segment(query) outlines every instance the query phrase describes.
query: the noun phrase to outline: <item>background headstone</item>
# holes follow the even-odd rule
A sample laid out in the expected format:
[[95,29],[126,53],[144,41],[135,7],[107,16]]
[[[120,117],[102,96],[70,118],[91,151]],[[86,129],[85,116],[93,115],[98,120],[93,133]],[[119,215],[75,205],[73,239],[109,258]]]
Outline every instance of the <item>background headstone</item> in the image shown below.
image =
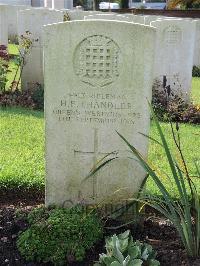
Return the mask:
[[[147,99],[151,100],[153,62],[154,52],[155,29],[147,26],[126,22],[98,20],[76,21],[45,26],[44,62],[45,66],[45,106],[46,128],[46,205],[53,204],[61,205],[65,203],[82,201],[86,203],[96,203],[104,200],[117,202],[121,199],[127,199],[137,192],[145,175],[144,171],[135,160],[128,159],[127,147],[117,134],[116,130],[123,135],[146,156],[147,152],[148,140],[137,132],[148,134],[150,121]],[[97,174],[86,181],[84,179],[98,160],[107,154],[119,150],[119,159],[113,161]]]
[[7,47],[8,43],[8,26],[7,15],[7,11],[6,6],[0,5],[0,45],[6,45]]
[[105,13],[107,14],[99,14],[89,15],[84,17],[84,20],[88,20],[92,19],[93,21],[93,19],[100,20],[113,20],[124,21],[131,22],[131,18],[130,20],[128,17],[115,13],[109,14]]
[[0,4],[13,5],[22,5],[31,6],[31,0],[0,0]]
[[128,13],[124,13],[126,14],[122,14],[129,18],[132,22],[142,24],[144,24],[144,16],[142,15],[135,15]]
[[64,4],[65,9],[73,9],[73,0],[65,0],[65,4],[64,2],[65,6]]
[[145,16],[144,17],[144,24],[146,25],[150,25],[150,23],[154,21],[167,19],[167,17],[163,16],[149,15]]
[[58,0],[52,0],[52,8],[57,9],[61,9],[65,8],[65,0],[61,0],[57,1]]
[[194,56],[194,60],[193,64],[196,66],[200,66],[200,20],[196,20],[196,26],[195,41]]
[[21,5],[0,5],[1,8],[2,6],[6,8],[6,12],[8,28],[8,39],[12,42],[16,42],[18,38],[18,34],[17,19],[18,14],[19,10],[23,10],[28,8],[30,9],[31,7]]
[[167,80],[167,86],[170,86],[172,92],[179,94],[188,99],[190,93],[191,85],[192,73],[193,59],[195,36],[195,21],[190,20],[174,19],[159,20],[151,22],[151,26],[157,27],[156,46],[155,64],[154,73],[154,78],[162,82],[163,80],[163,76],[166,76]]
[[[26,64],[23,71],[22,76],[22,89],[26,89],[33,84],[37,82],[43,85],[43,39],[42,41],[43,26],[45,25],[63,21],[63,12],[57,10],[42,8],[34,8],[34,9],[19,11],[18,19],[18,23],[19,35],[25,35],[28,30],[31,34],[31,40],[38,40],[33,42],[33,46],[29,54],[26,59]],[[59,49],[59,45],[58,47],[57,49]]]
[[84,18],[85,16],[97,14],[101,13],[103,12],[95,11],[86,11],[80,10],[76,9],[78,10],[68,10],[67,12],[68,16],[69,14],[70,20],[84,20]]

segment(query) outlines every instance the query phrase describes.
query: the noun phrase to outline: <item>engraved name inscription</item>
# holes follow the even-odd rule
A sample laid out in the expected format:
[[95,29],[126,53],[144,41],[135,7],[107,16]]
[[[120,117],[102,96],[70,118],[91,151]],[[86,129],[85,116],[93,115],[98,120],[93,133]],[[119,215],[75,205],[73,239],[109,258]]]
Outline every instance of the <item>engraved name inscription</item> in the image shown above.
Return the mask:
[[59,103],[57,108],[53,109],[53,114],[57,116],[58,121],[75,122],[87,123],[106,124],[127,124],[132,125],[135,123],[135,119],[139,119],[142,115],[138,112],[135,112],[135,108],[133,102],[124,94],[95,93],[90,93],[81,92],[77,93],[70,93],[66,96],[60,99]]

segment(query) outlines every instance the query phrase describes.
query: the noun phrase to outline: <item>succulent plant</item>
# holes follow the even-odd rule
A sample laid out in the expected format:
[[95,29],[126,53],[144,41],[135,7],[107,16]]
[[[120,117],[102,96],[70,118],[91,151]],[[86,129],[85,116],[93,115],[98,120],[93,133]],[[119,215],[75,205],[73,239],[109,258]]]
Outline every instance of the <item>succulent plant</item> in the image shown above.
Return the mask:
[[129,230],[128,230],[123,233],[118,235],[114,234],[113,236],[107,238],[106,241],[106,245],[105,245],[107,253],[105,254],[100,254],[99,261],[94,264],[94,266],[139,266],[143,265],[152,266],[158,266],[160,265],[159,261],[155,260],[156,254],[157,253],[153,250],[151,245],[137,241],[134,242]]

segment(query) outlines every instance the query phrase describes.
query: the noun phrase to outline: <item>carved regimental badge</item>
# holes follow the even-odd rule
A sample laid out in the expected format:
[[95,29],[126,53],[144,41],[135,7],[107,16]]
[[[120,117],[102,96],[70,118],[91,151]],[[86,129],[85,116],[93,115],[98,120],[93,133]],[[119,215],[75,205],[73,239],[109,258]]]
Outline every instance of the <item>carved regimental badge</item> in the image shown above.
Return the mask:
[[165,29],[164,34],[164,41],[166,44],[167,45],[175,45],[180,44],[180,43],[182,40],[182,32],[180,28],[176,26],[169,26],[169,27]]
[[75,51],[74,60],[74,67],[76,75],[79,76],[80,80],[93,86],[98,86],[102,87],[111,83],[119,76],[119,53],[120,51],[118,45],[114,41],[107,37],[100,35],[95,35],[85,39],[80,43]]

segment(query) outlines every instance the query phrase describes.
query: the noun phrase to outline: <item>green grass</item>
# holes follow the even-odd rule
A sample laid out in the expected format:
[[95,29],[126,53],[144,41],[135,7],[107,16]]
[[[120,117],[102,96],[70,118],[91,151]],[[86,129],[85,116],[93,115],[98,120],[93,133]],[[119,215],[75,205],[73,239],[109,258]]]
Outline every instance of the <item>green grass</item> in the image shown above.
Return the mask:
[[[17,70],[17,66],[14,61],[15,60],[11,60],[9,63],[9,70],[12,71],[7,74],[7,78],[8,80],[6,84],[6,88],[7,90],[11,87],[12,83],[14,80],[15,74]],[[15,79],[16,80],[20,79],[19,78],[20,72],[19,70]],[[20,89],[20,86],[19,87]]]
[[[17,66],[15,62],[15,61],[14,57],[19,55],[18,45],[13,44],[9,44],[8,47],[8,51],[11,56],[11,59],[9,63],[9,71],[10,71],[7,75],[8,83],[7,81],[6,88],[7,90],[11,87],[12,83],[14,80],[15,75],[18,67]],[[16,80],[20,79],[19,78],[20,72],[19,70],[15,79]],[[19,85],[19,89],[20,87],[22,85]]]
[[[180,127],[179,131],[180,133],[182,149],[184,156],[186,160],[190,175],[194,177],[193,178],[200,192],[200,185],[199,180],[194,176],[197,176],[196,167],[195,169],[194,161],[198,162],[200,168],[200,156],[199,152],[200,142],[200,125],[180,124],[179,127]],[[177,191],[175,191],[173,185],[169,181],[169,180],[164,173],[168,174],[170,177],[170,170],[165,154],[158,144],[157,144],[150,140],[149,151],[149,160],[152,164],[155,170],[159,170],[162,174],[162,178],[163,182],[169,190],[177,197]],[[171,131],[169,124],[161,123],[163,129],[167,138],[168,143],[170,146],[176,159],[178,157],[178,162],[181,163],[180,157],[174,143]],[[159,194],[158,190],[151,179],[149,179],[147,189],[153,194]],[[159,135],[153,122],[151,125],[151,133],[150,135],[154,138],[159,140]]]
[[9,54],[14,55],[19,55],[19,50],[18,49],[19,45],[12,44],[8,44],[8,50]]
[[[0,143],[0,187],[9,188],[32,188],[41,190],[44,189],[44,177],[45,173],[44,160],[44,123],[43,112],[32,111],[20,108],[9,108],[5,109],[1,109],[0,118],[0,139],[2,140]],[[200,126],[185,124],[181,124],[180,128],[183,150],[187,160],[189,168],[191,174],[195,176],[196,172],[192,160],[197,159],[200,161],[199,155],[200,139],[199,135],[200,130]],[[158,168],[168,173],[170,173],[164,154],[159,148],[158,145],[151,142],[150,147],[149,160],[153,162]],[[165,123],[161,123],[167,135],[169,143],[173,148],[175,150],[173,143],[169,125]],[[158,192],[152,181],[148,181],[148,189],[154,194]],[[166,178],[163,177],[163,181],[173,192],[176,197],[176,191],[173,191],[173,187]],[[154,125],[152,122],[151,129],[151,135],[155,138],[158,136]]]
[[192,98],[194,102],[194,103],[199,104],[200,104],[200,78],[196,77],[193,77],[192,82]]
[[0,109],[0,183],[0,187],[12,189],[26,188],[33,188],[44,189],[44,125],[43,112],[32,111],[19,108],[8,108],[6,109]]
[[[32,111],[20,108],[9,108],[5,109],[0,109],[0,188],[9,189],[32,188],[42,191],[44,188],[44,177],[45,173],[44,160],[44,123],[43,112]],[[199,148],[200,146],[200,126],[187,124],[181,124],[180,129],[183,151],[186,158],[191,175],[195,176],[196,173],[193,162],[196,158],[200,162]],[[170,173],[164,154],[156,144],[150,141],[149,159],[157,169],[158,168],[169,174]],[[196,103],[200,103],[200,78],[193,78],[193,84],[192,94]],[[169,143],[175,153],[175,150],[169,125],[165,123],[162,123]],[[153,183],[150,179],[148,182],[147,188],[152,193],[156,194],[158,191]],[[168,180],[163,175],[163,181],[166,185],[173,192],[174,196],[177,196],[177,192],[173,191],[173,187]],[[151,137],[158,138],[154,124],[152,122],[151,129]],[[195,178],[195,182],[200,192],[200,183]]]

